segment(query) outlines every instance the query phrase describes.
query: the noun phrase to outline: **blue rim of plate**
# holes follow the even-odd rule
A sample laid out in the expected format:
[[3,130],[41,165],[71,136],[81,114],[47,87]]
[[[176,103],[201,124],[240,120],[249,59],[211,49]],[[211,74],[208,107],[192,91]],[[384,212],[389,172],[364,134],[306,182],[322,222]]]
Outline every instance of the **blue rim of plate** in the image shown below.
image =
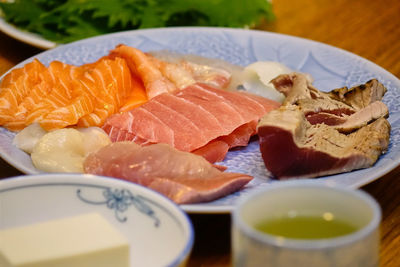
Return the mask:
[[[390,113],[389,121],[392,126],[390,141],[388,152],[381,156],[373,167],[348,173],[333,175],[315,179],[314,182],[357,188],[374,181],[392,170],[400,164],[400,146],[398,146],[400,135],[400,80],[379,66],[361,57],[341,49],[314,41],[297,37],[281,34],[255,30],[206,27],[178,27],[127,31],[94,37],[57,47],[34,56],[46,65],[53,60],[59,60],[71,64],[80,64],[95,61],[101,56],[106,55],[110,49],[121,43],[134,46],[144,51],[165,50],[222,59],[234,64],[244,66],[259,60],[278,61],[297,71],[310,73],[313,77],[315,86],[324,91],[345,86],[349,87],[366,82],[375,77],[386,86],[388,90],[383,101],[388,105]],[[240,196],[245,195],[257,188],[261,188],[277,181],[270,179],[261,159],[257,141],[252,141],[246,148],[230,151],[225,159],[221,164],[228,166],[228,171],[249,173],[254,176],[254,180],[241,190],[237,192],[212,202],[186,205],[181,206],[186,212],[195,213],[229,213]],[[15,151],[10,144],[13,135],[1,127],[0,132],[0,154],[5,160],[18,169],[25,173],[37,173],[38,171],[28,164],[29,157],[22,152]],[[20,67],[34,58],[29,58],[15,67]]]
[[[149,219],[154,219],[153,215],[158,216],[152,212],[152,206],[161,210],[180,226],[183,233],[187,229],[188,236],[184,245],[184,249],[167,265],[171,267],[178,266],[188,258],[194,244],[194,229],[189,217],[179,206],[163,195],[155,191],[145,187],[122,180],[113,179],[113,178],[88,174],[70,174],[66,173],[60,174],[53,174],[48,173],[42,174],[23,176],[18,176],[5,179],[0,185],[0,195],[11,191],[42,187],[49,188],[62,186],[75,187],[77,191],[75,196],[82,201],[82,203],[96,206],[101,205],[106,206],[111,210],[116,210],[118,205],[109,205],[109,202],[97,203],[84,198],[79,193],[82,188],[87,188],[103,190],[111,189],[114,191],[125,191],[141,200],[146,202],[147,207],[145,208],[137,202],[130,207],[125,207],[124,212],[129,212],[128,208],[135,208],[144,215],[152,218]],[[186,228],[182,223],[168,208],[167,206],[173,207],[179,216],[181,216],[186,223]],[[141,191],[149,195],[164,201],[164,205],[150,198],[142,195]],[[111,196],[110,200],[126,202],[126,198],[122,199],[120,195],[116,196]],[[116,213],[114,218],[121,223],[127,222],[120,219]],[[151,212],[147,212],[149,209]]]

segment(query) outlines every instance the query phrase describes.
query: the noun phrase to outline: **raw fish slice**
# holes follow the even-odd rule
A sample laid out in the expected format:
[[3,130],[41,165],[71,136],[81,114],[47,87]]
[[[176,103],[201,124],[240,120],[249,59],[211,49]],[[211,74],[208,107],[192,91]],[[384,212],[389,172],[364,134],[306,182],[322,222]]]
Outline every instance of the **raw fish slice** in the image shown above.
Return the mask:
[[39,117],[43,114],[42,109],[43,105],[42,101],[49,95],[51,91],[54,87],[54,81],[51,79],[45,79],[50,77],[48,69],[43,66],[44,69],[39,74],[41,81],[33,86],[31,86],[28,94],[24,98],[18,105],[12,119],[8,122],[3,125],[11,130],[16,130],[21,129],[30,124],[38,117]]
[[41,81],[35,85],[24,84],[19,87],[28,88],[29,93],[25,95],[24,99],[19,104],[13,120],[3,125],[12,131],[18,131],[30,124],[34,122],[39,122],[43,119],[45,115],[58,108],[68,105],[73,95],[79,95],[80,93],[79,83],[75,79],[78,67],[68,65],[57,61],[53,61],[48,68],[41,69],[42,73],[32,73],[28,75],[34,77],[38,77],[37,81]]
[[228,129],[232,129],[236,128],[238,124],[241,124],[245,122],[242,116],[240,111],[233,106],[228,103],[222,98],[214,94],[203,88],[203,85],[196,85],[198,84],[187,87],[183,90],[179,91],[176,95],[181,98],[191,103],[196,106],[201,107],[208,112],[214,116],[221,126],[224,125],[223,127]]
[[107,117],[114,113],[119,112],[121,108],[128,109],[139,105],[147,100],[143,84],[138,77],[133,77],[125,59],[117,57],[104,57],[95,62],[79,66],[73,66],[54,60],[47,68],[37,60],[27,64],[24,68],[13,70],[2,81],[0,94],[4,95],[0,102],[4,107],[4,112],[0,112],[0,124],[14,131],[18,131],[33,123],[37,122],[48,131],[73,125],[89,127],[102,125]]
[[207,144],[191,152],[192,153],[201,156],[211,163],[219,162],[223,160],[228,152],[228,151],[230,147],[226,142],[216,139],[211,141]]
[[250,181],[253,177],[243,174],[222,172],[204,159],[205,158],[190,153],[179,151],[166,144],[157,144],[145,146],[140,146],[131,142],[117,142],[102,148],[98,151],[89,155],[84,162],[84,169],[86,173],[108,176],[119,178],[143,185],[160,192],[179,204],[210,201],[229,194],[238,190]]
[[69,105],[56,109],[44,116],[44,118],[40,120],[40,124],[43,128],[47,130],[60,129],[68,126],[77,124],[78,120],[82,117],[92,112],[93,110],[93,104],[92,100],[86,93],[82,92],[82,94],[71,101]]
[[223,173],[209,179],[199,179],[185,178],[173,180],[166,178],[156,178],[148,187],[163,194],[178,204],[185,204],[207,202],[215,200],[230,194],[239,190],[253,178],[253,177],[238,173]]
[[255,123],[267,112],[280,106],[278,102],[256,96],[252,98],[250,94],[244,94],[240,92],[228,92],[203,84],[195,84],[173,94],[161,94],[139,107],[129,112],[115,115],[107,120],[103,128],[109,134],[112,141],[133,141],[139,143],[167,143],[180,150],[189,152],[200,148],[216,138],[229,135],[236,129],[245,124],[252,123],[253,130],[249,131],[255,134]]
[[118,64],[113,64],[110,60],[104,59],[96,65],[91,69],[86,72],[81,79],[81,83],[83,84],[85,88],[95,100],[96,107],[106,109],[108,113],[112,114],[116,112],[118,108],[118,92],[117,83],[111,72],[111,67],[119,67]]
[[71,66],[54,60],[47,69],[40,74],[41,79],[41,83],[34,87],[30,94],[26,96],[23,103],[18,108],[26,108],[25,113],[27,124],[40,120],[46,113],[63,106],[66,105],[71,97],[70,88],[79,86],[75,80],[77,67]]
[[23,148],[24,143],[22,137],[24,136],[33,139],[34,144],[28,145],[27,148],[31,150],[31,157],[33,165],[40,171],[49,172],[83,172],[83,163],[86,156],[111,143],[110,139],[106,133],[97,127],[81,128],[82,129],[68,128],[59,129],[49,132],[45,132],[41,127],[36,124],[32,124],[17,134],[17,138],[13,141],[18,148]]
[[163,105],[168,106],[172,106],[171,103],[173,103],[173,109],[180,114],[190,121],[190,123],[193,123],[195,128],[201,129],[202,133],[208,138],[209,135],[213,136],[217,135],[224,130],[221,125],[221,124],[213,114],[201,106],[196,103],[191,102],[184,98],[171,94],[166,94],[161,97],[156,98],[152,100]]
[[146,55],[156,68],[158,68],[164,77],[165,77],[169,80],[175,85],[177,89],[182,89],[192,84],[196,83],[196,82],[190,70],[186,68],[181,64],[171,63],[160,60],[150,55],[146,54]]
[[133,47],[128,46],[124,45],[120,45],[111,51],[111,56],[120,56],[126,60],[130,69],[139,76],[140,76],[146,88],[147,95],[149,99],[166,92],[173,92],[177,89],[175,85],[165,77],[163,75],[148,56],[141,51]]
[[50,64],[48,70],[53,82],[47,82],[47,86],[52,86],[52,88],[48,95],[38,103],[36,107],[31,111],[26,120],[26,126],[34,122],[39,122],[42,127],[47,130],[53,130],[76,124],[79,118],[93,111],[93,105],[92,101],[80,82],[79,83],[79,78],[82,74],[82,70],[78,67],[73,66],[55,61]]
[[227,88],[231,80],[231,74],[226,70],[206,65],[197,64],[190,62],[185,61],[181,61],[180,64],[182,64],[185,68],[190,70],[192,74],[195,81],[199,83],[206,83],[213,86],[220,88]]
[[228,144],[230,149],[231,148],[241,146],[247,146],[251,137],[252,136],[256,134],[257,130],[256,131],[258,122],[254,120],[250,122],[239,127],[234,130],[231,134],[217,138],[217,140],[223,141]]
[[162,74],[174,84],[179,89],[183,89],[188,86],[197,83],[204,83],[220,88],[225,88],[228,86],[231,79],[231,75],[228,71],[221,69],[204,65],[197,64],[183,60],[181,60],[174,62],[169,62],[158,59],[150,55],[146,54],[156,67],[160,70]]
[[253,120],[258,120],[258,117],[274,109],[278,108],[281,105],[277,102],[266,98],[240,91],[230,91],[222,90],[206,84],[195,84],[184,89],[176,93],[177,96],[193,103],[193,104],[201,106],[215,116],[218,121],[223,125],[228,128],[232,127],[237,128],[239,124],[243,124]]
[[109,114],[108,110],[100,107],[96,107],[95,105],[92,112],[83,116],[78,120],[77,125],[79,127],[85,127],[96,126],[101,125],[104,120],[109,116]]
[[[90,69],[81,77],[80,81],[87,92],[91,95],[94,100],[94,108],[93,112],[81,117],[77,125],[81,127],[98,126],[103,125],[107,117],[119,111],[120,107],[124,105],[127,99],[130,98],[133,102],[133,89],[135,89],[135,94],[139,90],[143,91],[142,86],[138,82],[134,83],[129,69],[125,60],[120,58],[111,59],[106,57],[92,65],[92,69]],[[143,94],[141,94],[139,98],[143,99]],[[136,90],[135,87],[141,87]]]
[[234,147],[241,146],[247,146],[250,139],[256,132],[257,122],[253,121],[243,125],[234,130],[231,134],[224,136],[219,137],[211,141],[204,146],[191,152],[201,156],[208,160],[211,163],[222,161],[225,157],[229,149]]
[[[277,102],[270,100],[266,98],[262,98],[255,95],[246,94],[241,92],[236,94],[228,91],[223,90],[210,86],[203,85],[203,88],[206,88],[208,91],[213,93],[219,97],[221,97],[232,106],[239,110],[243,118],[247,122],[254,120],[254,115],[260,116],[271,110],[280,106],[280,104],[276,104]],[[262,99],[262,102],[259,101]]]
[[[173,145],[174,146],[175,135],[173,129],[164,124],[160,119],[146,109],[141,107],[137,108],[130,112],[126,112],[116,115],[110,117],[107,121],[103,128],[109,135],[113,142],[130,140],[140,144],[156,143],[156,141]],[[133,134],[139,132],[141,132],[140,136]]]
[[124,104],[120,107],[119,112],[123,112],[128,111],[139,106],[144,103],[148,100],[145,88],[142,81],[141,82],[140,78],[132,74],[131,77],[132,83],[132,87],[130,92],[124,100]]
[[[230,87],[230,89],[236,90],[238,84],[237,80],[244,68],[234,65],[222,60],[207,58],[189,54],[181,54],[165,50],[166,51],[161,50],[159,51],[153,51],[146,54],[155,57],[160,62],[162,62],[168,66],[167,70],[171,70],[171,74],[174,75],[174,70],[179,73],[183,74],[188,73],[191,77],[184,76],[196,82],[193,83],[205,83],[220,88],[226,88]],[[165,76],[172,80],[168,75],[168,73],[163,72],[162,67],[161,70]],[[177,88],[182,88],[176,82]],[[180,70],[175,69],[177,66]]]
[[44,70],[46,67],[37,60],[35,58],[33,61],[25,65],[24,67],[16,69],[7,74],[3,79],[0,86],[0,124],[4,124],[13,120],[14,115],[17,111],[18,106],[23,100],[25,96],[29,93],[29,89],[33,87],[40,82],[38,74]]
[[[157,101],[158,97],[155,97],[153,101],[149,101],[142,107],[150,113],[161,121],[163,125],[173,130],[174,134],[174,139],[172,143],[167,143],[183,151],[190,151],[190,143],[192,143],[194,138],[196,138],[195,143],[208,143],[207,138],[204,133],[202,129],[198,127],[195,123],[176,110],[174,109],[176,101],[170,102],[170,105],[165,104],[161,104]],[[169,94],[167,94],[159,98],[163,98]],[[193,112],[197,112],[197,110],[190,110]],[[142,123],[142,127],[145,127]],[[175,130],[179,128],[179,131]]]

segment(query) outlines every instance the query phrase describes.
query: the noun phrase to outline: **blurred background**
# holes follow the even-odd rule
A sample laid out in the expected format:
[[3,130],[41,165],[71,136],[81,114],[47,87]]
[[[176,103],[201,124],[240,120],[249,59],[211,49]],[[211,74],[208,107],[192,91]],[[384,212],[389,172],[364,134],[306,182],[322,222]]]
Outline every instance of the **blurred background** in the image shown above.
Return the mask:
[[[271,1],[261,0],[197,0],[193,1],[177,0],[155,1],[143,0],[139,1],[125,0],[118,1],[94,0],[20,0],[11,1],[0,0],[3,19],[28,31],[37,32],[47,40],[63,43],[103,33],[128,29],[171,26],[208,26],[241,27],[264,30],[297,36],[323,42],[352,52],[368,59],[388,70],[398,77],[400,76],[400,56],[397,52],[400,48],[400,0],[383,0],[379,1],[365,0],[300,0],[296,1],[286,0],[275,0]],[[40,51],[40,50],[17,42],[4,34],[0,34],[0,74],[18,62]],[[18,53],[6,53],[11,49],[18,50]]]

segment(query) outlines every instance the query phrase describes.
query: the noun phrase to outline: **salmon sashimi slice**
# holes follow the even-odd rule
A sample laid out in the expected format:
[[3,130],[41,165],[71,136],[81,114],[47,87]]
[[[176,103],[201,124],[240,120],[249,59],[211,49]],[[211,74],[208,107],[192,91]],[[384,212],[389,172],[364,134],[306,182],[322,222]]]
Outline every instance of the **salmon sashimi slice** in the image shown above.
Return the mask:
[[[242,125],[248,124],[252,126],[251,135],[256,133],[256,123],[266,113],[279,107],[280,103],[268,99],[239,92],[226,91],[203,84],[195,84],[173,94],[160,94],[139,107],[128,112],[111,116],[106,122],[103,128],[109,135],[112,141],[133,141],[139,143],[166,143],[182,151],[193,151],[205,145],[216,138],[229,135]],[[229,140],[229,144],[235,142]]]
[[145,88],[143,84],[143,83],[139,77],[132,75],[132,88],[130,94],[125,98],[124,103],[120,108],[119,111],[122,112],[128,111],[139,106],[144,103],[148,100]]
[[142,185],[157,191],[163,194],[178,204],[194,203],[211,201],[232,193],[240,189],[253,179],[251,176],[238,173],[225,173],[210,163],[202,157],[186,152],[179,151],[166,144],[156,144],[145,146],[141,146],[131,142],[117,142],[102,148],[96,152],[89,155],[84,162],[84,169],[86,173],[115,177]]
[[[44,68],[39,74],[38,72],[27,74],[30,76],[37,76],[41,79],[35,84],[22,84],[17,87],[29,91],[21,100],[18,104],[17,110],[12,120],[4,124],[4,126],[13,131],[17,131],[22,129],[32,122],[36,121],[52,109],[58,107],[51,102],[45,101],[43,99],[49,100],[54,96],[54,92],[58,91],[59,84],[57,84],[57,79],[63,75],[57,75],[60,70],[60,68],[63,73],[65,65],[60,62],[55,62],[48,68],[50,69]],[[63,92],[56,94],[62,96],[62,101],[61,105],[65,103],[66,99]],[[60,102],[57,97],[56,103]],[[54,69],[55,73],[52,72]]]
[[85,115],[90,114],[93,110],[93,102],[89,95],[83,92],[82,91],[82,95],[79,96],[72,100],[70,104],[66,106],[56,109],[47,114],[40,120],[40,124],[43,129],[47,130],[60,129],[68,126],[77,124],[78,120]]
[[[94,108],[93,112],[80,118],[77,125],[81,127],[98,126],[103,125],[106,118],[115,113],[119,112],[120,108],[127,105],[128,99],[131,103],[135,101],[137,106],[148,99],[144,97],[143,86],[132,74],[125,60],[117,57],[113,59],[105,57],[96,64],[92,64],[92,68],[85,72],[82,76],[80,80],[87,92],[91,95],[94,102]],[[135,98],[135,94],[139,94],[137,98]]]
[[36,59],[31,62],[24,65],[24,67],[15,69],[6,75],[3,79],[0,86],[0,126],[13,120],[15,115],[18,110],[18,106],[30,91],[29,89],[40,83],[40,79],[39,75],[46,67]]
[[48,68],[48,76],[47,80],[44,80],[44,87],[51,86],[51,90],[40,102],[36,104],[33,110],[28,116],[26,121],[28,125],[37,121],[45,130],[51,130],[63,128],[71,125],[75,125],[80,117],[93,111],[93,103],[79,81],[79,77],[82,75],[83,71],[81,68],[56,61],[53,61]]
[[30,92],[18,106],[18,111],[15,118],[10,122],[3,125],[9,129],[16,131],[20,130],[32,123],[36,122],[40,123],[43,128],[47,130],[57,129],[76,124],[79,117],[92,111],[93,107],[91,100],[83,90],[81,85],[77,80],[81,73],[80,68],[57,61],[54,61],[39,75],[42,81],[31,89]]
[[79,66],[75,66],[56,61],[51,62],[47,68],[36,59],[21,68],[12,71],[4,77],[0,86],[0,124],[12,131],[18,131],[33,123],[38,122],[45,130],[52,130],[72,126],[86,127],[103,125],[107,117],[115,113],[136,107],[147,101],[147,96],[141,78],[134,75],[125,59],[118,57],[105,56],[95,62]]

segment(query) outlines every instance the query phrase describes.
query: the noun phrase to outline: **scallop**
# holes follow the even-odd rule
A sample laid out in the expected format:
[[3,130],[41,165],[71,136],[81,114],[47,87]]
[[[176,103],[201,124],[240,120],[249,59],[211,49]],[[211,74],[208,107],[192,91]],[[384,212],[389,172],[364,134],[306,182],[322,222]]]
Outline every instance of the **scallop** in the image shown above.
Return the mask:
[[101,129],[97,127],[92,127],[84,129],[65,128],[46,133],[37,143],[34,147],[31,156],[33,164],[39,170],[47,172],[83,172],[83,162],[87,155],[111,143],[111,142],[107,134]]
[[13,140],[13,144],[20,149],[29,154],[31,154],[35,145],[47,132],[37,123],[33,123],[22,130],[17,134],[16,135]]

